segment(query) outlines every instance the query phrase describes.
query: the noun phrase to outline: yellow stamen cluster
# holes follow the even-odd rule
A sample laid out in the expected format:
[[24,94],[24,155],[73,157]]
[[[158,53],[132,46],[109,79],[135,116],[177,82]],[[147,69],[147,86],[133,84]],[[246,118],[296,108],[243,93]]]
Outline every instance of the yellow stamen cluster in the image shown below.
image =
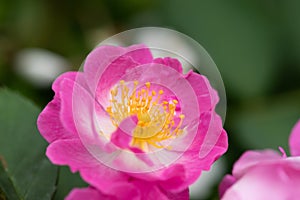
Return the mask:
[[111,90],[111,100],[110,98],[111,105],[106,108],[106,110],[110,116],[113,123],[117,128],[121,121],[130,116],[136,115],[138,119],[137,125],[133,132],[133,138],[131,142],[132,146],[138,147],[146,151],[149,151],[149,145],[159,148],[164,148],[164,146],[158,143],[176,137],[182,133],[181,125],[185,115],[179,115],[180,121],[175,125],[174,119],[176,106],[179,102],[174,99],[170,102],[166,101],[161,101],[161,97],[165,91],[161,90],[157,92],[154,90],[150,90],[151,84],[150,82],[146,82],[143,86],[137,89],[139,82],[134,80],[133,89],[130,89],[122,79],[118,85]]

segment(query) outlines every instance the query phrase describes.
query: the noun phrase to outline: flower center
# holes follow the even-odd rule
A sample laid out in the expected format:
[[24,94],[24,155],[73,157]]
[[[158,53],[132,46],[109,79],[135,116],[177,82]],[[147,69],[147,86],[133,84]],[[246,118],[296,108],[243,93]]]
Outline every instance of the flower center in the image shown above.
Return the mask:
[[179,102],[175,99],[171,99],[168,101],[162,101],[161,98],[164,92],[163,90],[155,91],[155,89],[151,90],[151,83],[147,82],[139,89],[137,89],[138,81],[134,81],[132,89],[131,90],[123,80],[122,80],[110,91],[111,95],[110,104],[106,109],[111,118],[113,124],[117,127],[126,118],[133,115],[136,115],[138,119],[138,123],[133,132],[133,137],[131,143],[131,145],[139,148],[145,151],[149,151],[149,145],[159,148],[163,148],[167,146],[161,144],[163,141],[174,138],[181,134],[184,131],[180,128],[185,115],[176,115],[176,107]]

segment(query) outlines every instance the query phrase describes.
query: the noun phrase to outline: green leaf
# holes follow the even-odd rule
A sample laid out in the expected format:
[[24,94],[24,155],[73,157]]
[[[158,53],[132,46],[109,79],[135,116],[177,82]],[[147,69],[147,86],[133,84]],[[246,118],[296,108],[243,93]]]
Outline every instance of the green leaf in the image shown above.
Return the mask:
[[0,89],[0,125],[1,129],[0,136],[0,156],[1,161],[0,174],[0,197],[6,199],[19,199],[42,200],[51,199],[56,188],[55,184],[57,177],[57,167],[53,166],[45,156],[46,143],[40,135],[36,127],[36,120],[40,111],[40,110],[28,100],[15,93],[8,90]]

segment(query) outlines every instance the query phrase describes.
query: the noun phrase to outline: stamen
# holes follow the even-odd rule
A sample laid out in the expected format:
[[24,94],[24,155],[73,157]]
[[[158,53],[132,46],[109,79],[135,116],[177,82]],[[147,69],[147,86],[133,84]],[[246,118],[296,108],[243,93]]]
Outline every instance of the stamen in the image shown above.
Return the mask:
[[175,99],[168,101],[161,101],[161,97],[164,93],[164,91],[159,89],[158,93],[154,90],[150,90],[151,86],[151,82],[146,82],[142,88],[138,90],[137,87],[139,82],[134,80],[132,89],[129,88],[124,80],[121,80],[118,85],[111,90],[111,105],[106,108],[106,110],[110,117],[114,126],[118,127],[121,122],[126,118],[133,115],[136,115],[138,119],[137,125],[133,132],[133,138],[131,142],[131,145],[139,148],[145,151],[149,151],[149,147],[152,146],[156,148],[165,148],[170,149],[170,146],[164,146],[160,144],[163,141],[174,138],[180,135],[183,131],[181,128],[184,117],[184,114],[179,115],[180,121],[176,126],[174,119],[176,106],[179,102]]

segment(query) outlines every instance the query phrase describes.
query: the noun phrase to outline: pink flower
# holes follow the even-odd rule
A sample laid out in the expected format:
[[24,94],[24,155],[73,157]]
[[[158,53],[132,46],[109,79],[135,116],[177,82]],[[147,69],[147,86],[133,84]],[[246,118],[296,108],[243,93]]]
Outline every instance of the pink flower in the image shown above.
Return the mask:
[[268,199],[277,200],[297,200],[300,196],[300,121],[298,121],[290,136],[289,142],[291,157],[286,157],[286,154],[281,147],[282,156],[275,151],[271,150],[257,151],[248,151],[242,155],[240,159],[235,164],[233,170],[232,175],[226,175],[222,181],[219,188],[220,194],[223,200],[245,200],[249,199],[262,200]]
[[115,189],[113,189],[116,184],[126,184],[133,179],[148,182],[164,191],[176,194],[183,191],[198,178],[202,170],[208,170],[214,161],[220,157],[227,149],[227,133],[223,130],[221,119],[214,111],[218,100],[217,92],[210,85],[205,77],[191,71],[187,75],[182,74],[182,67],[178,60],[170,58],[153,58],[149,49],[141,44],[125,48],[112,46],[99,46],[89,54],[84,64],[84,72],[72,72],[66,73],[57,78],[52,87],[55,93],[54,99],[47,105],[38,118],[38,128],[43,137],[50,143],[46,154],[53,163],[59,165],[69,165],[73,172],[79,171],[83,179],[100,192],[96,194],[115,195]]

